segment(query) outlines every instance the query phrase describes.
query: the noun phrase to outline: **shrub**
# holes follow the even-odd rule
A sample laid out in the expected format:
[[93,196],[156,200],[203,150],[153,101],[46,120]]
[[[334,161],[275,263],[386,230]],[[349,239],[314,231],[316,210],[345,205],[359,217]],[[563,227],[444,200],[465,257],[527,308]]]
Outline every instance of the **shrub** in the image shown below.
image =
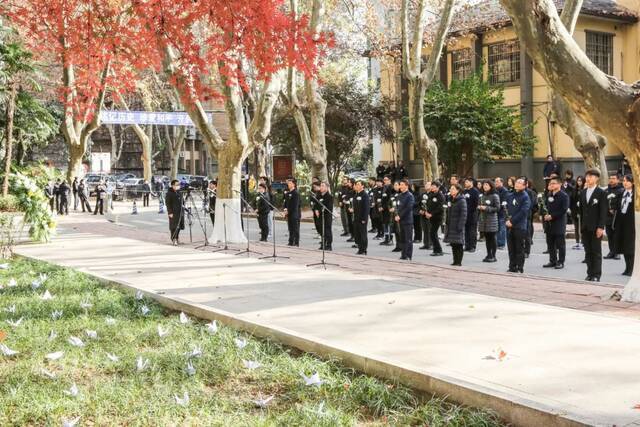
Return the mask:
[[18,198],[11,194],[6,195],[8,196],[0,196],[0,212],[16,212],[21,210]]

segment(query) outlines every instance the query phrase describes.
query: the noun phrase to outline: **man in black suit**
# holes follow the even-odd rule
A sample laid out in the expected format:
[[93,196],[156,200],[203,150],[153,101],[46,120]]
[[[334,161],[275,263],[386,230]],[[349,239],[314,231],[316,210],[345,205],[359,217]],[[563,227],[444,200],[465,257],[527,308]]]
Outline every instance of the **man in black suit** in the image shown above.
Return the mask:
[[403,260],[412,260],[413,240],[413,214],[415,202],[414,196],[409,190],[409,183],[407,179],[403,179],[400,183],[400,193],[398,197],[398,203],[395,221],[399,223],[400,231],[403,237],[402,243],[401,258]]
[[608,186],[605,190],[605,194],[607,198],[608,212],[605,230],[608,240],[609,253],[603,258],[608,259],[620,259],[619,251],[617,249],[615,243],[618,240],[616,236],[617,232],[616,228],[616,217],[621,205],[622,197],[624,190],[621,181],[621,177],[616,173],[614,173],[609,176],[609,181]]
[[[184,229],[183,200],[182,194],[179,192],[180,188],[180,182],[175,179],[171,181],[169,190],[167,192],[166,199],[167,215],[168,213],[171,241],[174,246],[179,244],[179,234],[182,229]],[[98,206],[96,205],[96,211]]]
[[548,187],[550,192],[547,197],[546,204],[547,212],[543,219],[547,224],[547,237],[549,253],[549,262],[543,266],[546,268],[551,268],[560,269],[564,268],[566,249],[566,237],[567,211],[569,208],[569,196],[561,189],[562,185],[560,178],[555,177],[550,180]]
[[353,199],[353,203],[352,207],[353,211],[353,219],[354,239],[358,249],[357,255],[366,255],[368,244],[367,227],[370,205],[368,194],[364,189],[364,185],[360,180],[354,183],[354,189],[355,193]]
[[300,222],[301,212],[299,195],[295,178],[290,178],[286,180],[288,191],[285,196],[284,210],[287,221],[289,235],[288,246],[299,246]]
[[478,215],[478,211],[477,209],[480,197],[480,192],[476,187],[474,179],[469,177],[465,179],[464,184],[465,188],[464,192],[464,196],[466,200],[467,211],[467,215],[465,227],[465,251],[471,252],[475,252],[477,243]]
[[598,185],[600,173],[597,169],[589,169],[585,174],[585,189],[581,191],[580,199],[581,229],[587,267],[587,276],[585,280],[590,281],[600,281],[602,266],[602,250],[601,245],[606,223],[608,206],[605,192]]
[[332,250],[332,232],[333,210],[333,197],[330,193],[328,184],[322,181],[319,185],[319,190],[317,198],[320,211],[320,216],[321,242],[320,249],[322,249],[324,244],[324,249],[330,251]]

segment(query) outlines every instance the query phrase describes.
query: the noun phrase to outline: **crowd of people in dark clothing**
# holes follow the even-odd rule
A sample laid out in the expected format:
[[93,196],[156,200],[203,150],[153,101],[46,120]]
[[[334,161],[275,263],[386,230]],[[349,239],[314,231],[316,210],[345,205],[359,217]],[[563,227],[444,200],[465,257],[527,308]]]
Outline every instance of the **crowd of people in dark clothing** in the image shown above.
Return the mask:
[[[50,210],[60,215],[69,215],[69,204],[73,201],[73,210],[77,212],[79,205],[83,212],[92,212],[89,200],[89,191],[84,179],[79,179],[75,177],[70,186],[66,180],[57,179],[56,181],[49,181],[44,190],[45,195],[48,199]],[[102,193],[106,193],[106,187],[99,184],[96,189],[96,196],[99,200]],[[100,204],[100,214],[103,214],[102,204],[96,203],[96,210],[96,215]]]

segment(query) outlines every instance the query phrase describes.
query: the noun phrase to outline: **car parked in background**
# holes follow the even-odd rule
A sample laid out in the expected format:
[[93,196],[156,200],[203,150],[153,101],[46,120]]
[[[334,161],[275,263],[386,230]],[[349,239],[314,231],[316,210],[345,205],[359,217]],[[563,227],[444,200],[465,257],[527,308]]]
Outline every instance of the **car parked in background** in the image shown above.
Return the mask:
[[124,198],[137,198],[141,197],[145,190],[144,185],[145,180],[141,178],[129,178],[122,181],[123,186]]
[[199,176],[193,175],[195,176],[192,176],[190,181],[190,186],[196,189],[201,189],[205,186],[205,182],[209,179],[205,176]]

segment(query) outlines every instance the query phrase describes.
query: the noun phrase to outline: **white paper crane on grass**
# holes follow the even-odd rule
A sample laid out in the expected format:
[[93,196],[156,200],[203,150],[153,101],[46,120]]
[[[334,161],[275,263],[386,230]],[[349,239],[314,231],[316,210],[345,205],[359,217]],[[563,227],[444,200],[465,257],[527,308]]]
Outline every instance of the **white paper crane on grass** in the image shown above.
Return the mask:
[[51,316],[53,320],[57,320],[61,318],[63,314],[63,311],[61,310],[54,310],[51,314]]
[[161,325],[158,325],[157,328],[157,332],[159,337],[162,338],[168,335],[169,335],[169,331],[164,329],[163,329]]
[[177,395],[174,395],[175,400],[178,405],[182,406],[186,406],[188,405],[190,400],[187,392],[184,392],[183,396],[182,398]]
[[88,338],[93,339],[98,339],[98,336],[97,331],[93,330],[87,330],[89,329],[85,330],[85,334],[86,334]]
[[86,311],[94,306],[93,305],[93,304],[87,301],[84,301],[80,303],[80,307]]
[[108,316],[107,318],[106,316],[105,322],[106,324],[111,326],[116,324],[116,319],[110,316]]
[[319,373],[317,372],[312,375],[312,376],[308,377],[303,373],[300,374],[304,381],[306,386],[319,386],[324,383],[324,381],[320,379]]
[[49,336],[48,335],[48,340],[51,341],[55,340],[57,338],[57,334],[55,330],[51,330]]
[[45,290],[45,291],[41,296],[40,298],[43,300],[51,300],[55,297],[47,290]]
[[23,317],[22,317],[17,320],[15,320],[7,319],[6,322],[8,324],[12,327],[14,328],[19,327],[23,320]]
[[17,282],[15,278],[11,278],[7,284],[8,287],[17,287]]
[[265,398],[260,397],[256,400],[253,401],[257,407],[265,409],[272,400],[273,400],[274,396],[269,396]]
[[80,338],[74,336],[70,336],[68,339],[69,344],[70,344],[73,346],[80,347],[84,347],[85,344],[84,343]]
[[190,320],[187,315],[183,312],[181,312],[179,316],[179,320],[181,324],[186,324],[190,322]]
[[136,368],[138,372],[142,372],[147,368],[149,364],[149,360],[147,359],[143,359],[142,356],[138,356],[136,363]]
[[1,269],[5,270],[9,268],[9,264],[7,263],[2,263],[4,264],[0,264],[0,269]]
[[196,374],[196,370],[191,361],[189,360],[186,367],[186,371],[188,375],[192,376]]
[[247,343],[247,340],[243,338],[237,338],[235,339],[234,340],[235,344],[238,349],[242,349],[246,347]]
[[250,370],[254,370],[259,368],[263,365],[260,362],[248,360],[242,360],[244,367]]
[[45,355],[45,358],[51,361],[55,361],[60,359],[64,356],[64,352],[62,351],[56,351],[58,352],[49,353]]
[[68,420],[63,420],[63,427],[75,427],[78,423],[81,417],[76,417],[76,418]]
[[139,301],[144,299],[144,295],[141,290],[137,290],[135,294],[135,299]]
[[217,333],[218,331],[218,326],[216,321],[214,319],[213,321],[207,324],[207,332],[213,335]]
[[40,373],[44,376],[50,379],[54,379],[56,378],[56,374],[47,370],[48,369],[42,368],[41,367]]
[[7,357],[11,357],[16,355],[20,353],[19,352],[11,349],[4,344],[0,344],[0,351],[3,355]]
[[202,350],[199,346],[195,346],[191,351],[186,353],[186,356],[189,358],[198,358],[202,356]]
[[16,305],[14,304],[12,305],[5,308],[4,307],[4,311],[10,313],[14,314],[16,311]]
[[106,353],[107,358],[113,362],[117,362],[121,359],[119,357],[115,355],[110,353]]
[[142,315],[146,316],[150,311],[149,307],[146,305],[142,305],[144,306],[141,306],[140,310],[142,314]]
[[65,390],[64,393],[72,397],[77,397],[79,394],[79,390],[75,382],[74,382],[70,388],[69,390]]

